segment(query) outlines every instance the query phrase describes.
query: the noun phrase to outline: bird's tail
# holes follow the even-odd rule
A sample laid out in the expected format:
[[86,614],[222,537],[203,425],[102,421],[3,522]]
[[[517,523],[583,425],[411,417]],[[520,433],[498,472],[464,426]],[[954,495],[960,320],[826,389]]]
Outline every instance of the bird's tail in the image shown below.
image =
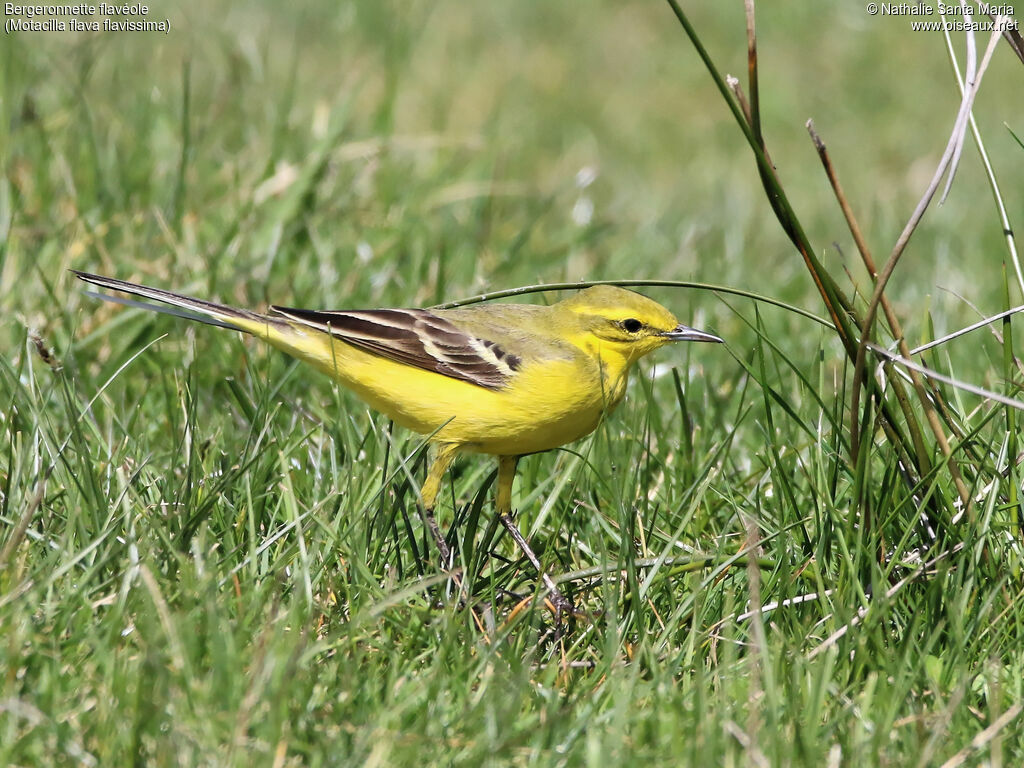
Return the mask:
[[75,270],[70,270],[81,280],[103,288],[159,302],[160,304],[137,301],[107,294],[87,291],[88,295],[104,300],[175,316],[208,324],[240,331],[267,338],[288,325],[281,319],[180,294],[133,283]]

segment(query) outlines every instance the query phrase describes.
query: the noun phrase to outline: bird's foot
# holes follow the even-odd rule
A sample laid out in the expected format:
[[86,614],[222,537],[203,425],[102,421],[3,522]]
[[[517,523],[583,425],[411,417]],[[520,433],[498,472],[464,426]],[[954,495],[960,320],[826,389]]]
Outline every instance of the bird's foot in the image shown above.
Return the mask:
[[554,613],[557,620],[565,616],[574,617],[577,613],[575,605],[558,590],[556,589],[550,591],[545,600],[546,605]]

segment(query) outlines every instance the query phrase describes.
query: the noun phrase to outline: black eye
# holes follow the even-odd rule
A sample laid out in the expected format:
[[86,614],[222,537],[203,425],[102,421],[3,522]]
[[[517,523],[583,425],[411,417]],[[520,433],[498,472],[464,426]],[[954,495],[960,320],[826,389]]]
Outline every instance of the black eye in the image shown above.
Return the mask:
[[644,325],[637,319],[629,318],[622,321],[622,325],[623,329],[630,333],[638,333]]

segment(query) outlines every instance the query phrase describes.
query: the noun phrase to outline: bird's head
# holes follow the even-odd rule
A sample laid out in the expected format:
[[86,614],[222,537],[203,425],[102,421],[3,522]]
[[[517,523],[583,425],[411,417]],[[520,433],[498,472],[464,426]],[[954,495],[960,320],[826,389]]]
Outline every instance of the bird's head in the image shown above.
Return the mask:
[[577,319],[583,337],[578,340],[588,346],[600,346],[604,357],[611,351],[622,357],[624,365],[628,365],[647,354],[671,342],[686,341],[722,342],[721,338],[680,324],[674,315],[660,304],[638,293],[614,286],[598,285],[583,290],[559,303]]

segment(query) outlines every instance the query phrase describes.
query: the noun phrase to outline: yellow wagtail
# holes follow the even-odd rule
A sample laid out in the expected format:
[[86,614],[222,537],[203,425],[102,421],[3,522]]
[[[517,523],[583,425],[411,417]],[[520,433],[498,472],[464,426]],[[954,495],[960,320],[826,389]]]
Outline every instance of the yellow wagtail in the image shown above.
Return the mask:
[[635,292],[607,285],[593,286],[553,305],[493,304],[441,310],[403,309],[320,311],[271,306],[271,316],[106,277],[75,271],[78,278],[101,287],[153,300],[178,310],[94,293],[99,298],[171,314],[251,334],[323,371],[377,410],[415,432],[432,436],[434,455],[420,493],[425,518],[447,567],[451,564],[451,552],[432,515],[443,476],[460,450],[495,455],[498,459],[496,511],[499,519],[538,571],[557,610],[571,608],[515,526],[511,516],[511,493],[517,461],[521,456],[558,447],[590,433],[623,396],[631,366],[642,356],[675,341],[722,342],[719,337],[683,325],[663,306]]

